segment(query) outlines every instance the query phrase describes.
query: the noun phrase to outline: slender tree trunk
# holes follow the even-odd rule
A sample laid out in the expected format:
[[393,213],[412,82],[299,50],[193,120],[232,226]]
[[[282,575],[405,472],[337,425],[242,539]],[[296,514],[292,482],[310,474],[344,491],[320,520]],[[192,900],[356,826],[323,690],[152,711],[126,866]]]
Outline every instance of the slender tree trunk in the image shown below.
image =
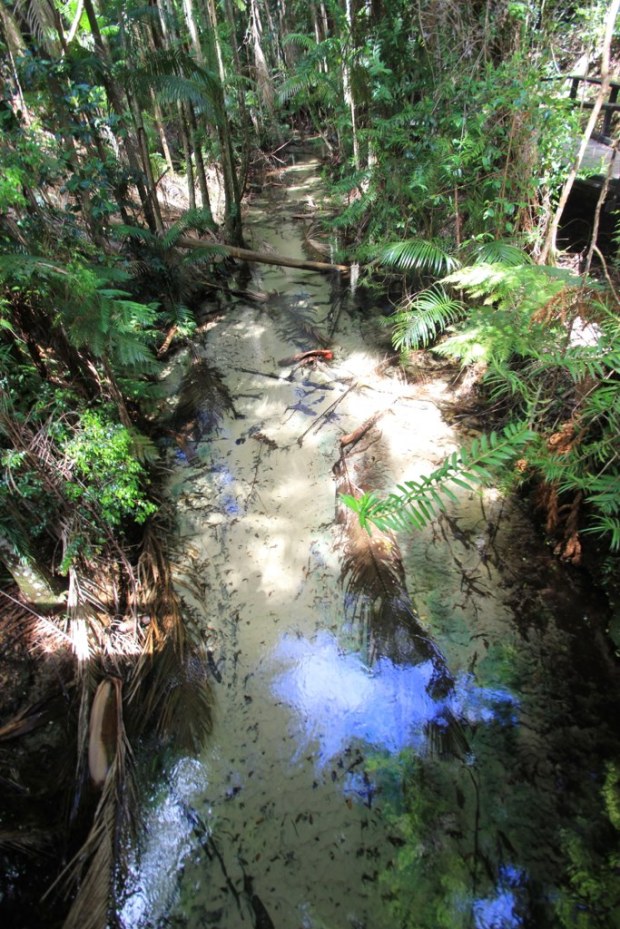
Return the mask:
[[195,186],[192,159],[192,153],[188,122],[186,116],[186,105],[179,102],[178,105],[182,142],[184,152],[186,176],[188,192],[189,209],[196,210]]
[[[220,144],[225,197],[225,224],[227,236],[235,245],[243,245],[241,217],[241,196],[235,164],[233,145],[226,109],[223,89],[226,81],[221,45],[219,39],[217,13],[214,0],[206,0],[206,5],[210,28],[209,37],[209,49],[216,62],[220,80],[214,91],[214,107],[216,114],[216,127]],[[192,0],[184,0],[186,4]]]
[[111,107],[118,118],[124,145],[130,167],[135,173],[137,187],[145,218],[151,231],[156,235],[158,228],[158,222],[155,210],[156,191],[152,190],[153,202],[151,198],[151,193],[145,187],[140,166],[140,159],[135,144],[126,128],[124,110],[122,103],[122,93],[111,76],[110,58],[101,34],[92,0],[84,0],[84,6],[97,52],[101,59],[102,65],[102,81]]
[[159,137],[163,155],[167,166],[170,172],[174,172],[174,165],[165,128],[165,122],[161,107],[156,98],[153,90],[151,87],[150,92],[151,101],[153,109],[155,124]]
[[139,150],[146,180],[147,194],[155,222],[157,233],[161,233],[163,229],[163,224],[151,162],[148,145],[148,140],[144,124],[141,108],[133,93],[128,87],[125,92],[132,114],[137,136]]
[[204,160],[199,135],[195,111],[190,101],[188,104],[188,111],[192,144],[194,152],[196,164],[196,173],[200,190],[202,207],[208,214],[208,221],[213,224],[213,220]]
[[[356,107],[353,90],[351,69],[348,55],[346,51],[343,53],[342,66],[342,74],[344,98],[349,108],[350,113],[353,153],[353,159],[355,170],[359,171],[361,167],[360,151],[357,127],[357,118]],[[348,26],[349,38],[349,42],[352,49],[354,45],[352,0],[346,0],[346,17]]]
[[249,165],[250,153],[250,134],[251,120],[245,102],[245,96],[239,80],[245,75],[242,67],[236,37],[236,22],[232,0],[225,0],[225,13],[231,36],[231,46],[237,79],[235,83],[236,89],[236,94],[240,117],[242,136],[242,143],[243,159],[240,174],[243,182],[241,187],[244,187]]
[[574,163],[565,182],[559,201],[552,219],[548,226],[541,252],[538,260],[540,264],[544,264],[550,256],[554,256],[556,249],[556,240],[560,221],[597,120],[610,87],[610,52],[616,19],[620,8],[620,0],[612,0],[607,15],[601,58],[601,83]]
[[274,124],[274,91],[273,84],[262,45],[263,33],[263,28],[258,0],[250,0],[250,29],[255,67],[256,79],[267,122]]

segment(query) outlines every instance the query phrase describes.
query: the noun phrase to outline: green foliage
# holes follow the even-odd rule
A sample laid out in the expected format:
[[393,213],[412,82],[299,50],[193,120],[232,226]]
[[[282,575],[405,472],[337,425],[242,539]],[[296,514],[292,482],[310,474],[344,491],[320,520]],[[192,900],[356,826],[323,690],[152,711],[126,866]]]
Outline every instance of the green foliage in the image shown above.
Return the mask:
[[536,434],[526,424],[508,424],[501,434],[493,433],[473,441],[469,448],[453,453],[438,469],[416,481],[406,481],[398,487],[398,493],[392,493],[384,500],[380,500],[372,493],[365,493],[359,498],[341,494],[342,501],[359,516],[360,524],[367,530],[372,523],[380,529],[404,529],[411,526],[421,530],[446,507],[445,498],[457,503],[456,486],[469,491],[490,483],[503,470],[513,463],[536,438]]
[[[485,369],[484,384],[494,404],[510,409],[510,416],[533,424],[541,440],[527,452],[528,473],[541,479],[566,501],[581,495],[590,510],[585,530],[607,537],[611,550],[620,550],[620,467],[617,451],[620,423],[620,331],[617,314],[604,304],[605,291],[567,270],[536,265],[511,242],[466,242],[462,253],[471,255],[474,261],[443,277],[437,284],[403,301],[392,318],[394,348],[404,351],[433,344],[433,351],[467,365],[483,363]],[[590,330],[590,344],[570,344],[571,327],[585,325],[581,313],[597,323]],[[557,452],[558,434],[569,429],[569,441]],[[454,288],[465,300],[449,296],[445,288]],[[555,517],[547,525],[555,528]]]
[[0,179],[0,212],[5,212],[11,207],[18,207],[25,206],[26,202],[22,189],[24,178],[22,172],[16,167],[6,167],[3,175]]
[[129,517],[142,524],[157,508],[144,497],[145,470],[134,456],[134,440],[128,429],[106,417],[103,411],[86,410],[81,416],[80,420],[63,448],[73,480],[64,485],[68,498],[95,510],[106,525],[117,528]]
[[606,929],[614,924],[620,895],[620,854],[617,850],[606,854],[601,851],[605,844],[612,845],[615,836],[616,848],[620,835],[620,769],[617,764],[609,763],[602,792],[604,810],[602,816],[594,822],[580,822],[578,830],[565,830],[563,837],[563,847],[568,860],[567,871],[567,887],[559,894],[555,907],[560,926],[564,929]]
[[420,239],[411,239],[386,245],[379,253],[378,259],[381,264],[407,272],[414,270],[429,272],[437,276],[445,274],[454,270],[459,262],[436,242]]
[[393,326],[392,342],[395,348],[401,351],[405,351],[420,347],[426,347],[444,330],[464,314],[465,308],[462,302],[448,295],[443,287],[436,285],[419,293],[415,297],[402,302],[393,317],[386,318],[385,323]]

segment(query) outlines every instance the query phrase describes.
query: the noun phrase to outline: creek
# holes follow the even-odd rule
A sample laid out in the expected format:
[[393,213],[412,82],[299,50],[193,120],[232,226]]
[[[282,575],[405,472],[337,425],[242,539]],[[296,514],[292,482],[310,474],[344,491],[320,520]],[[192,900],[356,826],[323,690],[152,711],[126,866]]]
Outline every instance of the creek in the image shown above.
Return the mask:
[[[567,865],[564,844],[574,829],[589,842],[587,823],[597,821],[604,762],[617,745],[613,724],[619,689],[600,629],[604,609],[578,573],[568,573],[538,541],[525,511],[495,490],[468,494],[431,526],[398,538],[360,533],[338,502],[337,492],[356,487],[386,489],[429,472],[463,441],[446,419],[457,389],[445,371],[408,382],[386,358],[390,332],[380,325],[388,302],[358,298],[339,278],[272,266],[253,270],[249,288],[268,295],[261,303],[232,298],[221,313],[210,313],[191,349],[174,360],[167,375],[170,394],[184,396],[183,415],[193,430],[181,449],[171,452],[168,494],[177,512],[177,530],[170,544],[177,591],[210,652],[214,728],[200,757],[183,757],[170,764],[144,809],[144,840],[133,858],[121,915],[123,926],[228,929],[396,929],[401,926],[469,926],[482,929],[558,926],[554,911]],[[321,195],[317,164],[307,157],[283,170],[281,183],[254,200],[245,225],[254,247],[303,258],[303,209]],[[377,422],[343,460],[339,439],[375,415]],[[300,365],[294,355],[327,346],[334,357]]]

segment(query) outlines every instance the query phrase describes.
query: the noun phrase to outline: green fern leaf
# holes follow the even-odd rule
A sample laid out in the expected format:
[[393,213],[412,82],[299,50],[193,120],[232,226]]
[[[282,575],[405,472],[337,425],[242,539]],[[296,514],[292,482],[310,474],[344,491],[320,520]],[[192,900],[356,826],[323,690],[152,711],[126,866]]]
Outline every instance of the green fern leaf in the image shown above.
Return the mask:
[[504,239],[477,244],[474,249],[475,262],[486,264],[499,264],[509,267],[517,267],[526,264],[533,264],[532,260],[529,255],[516,245]]
[[492,481],[495,474],[523,453],[524,448],[534,442],[538,436],[525,423],[508,424],[501,434],[493,433],[473,442],[469,449],[464,449],[459,453],[454,453],[437,469],[419,481],[408,481],[398,487],[398,493],[391,493],[384,501],[371,494],[365,494],[357,500],[348,496],[341,495],[342,501],[358,514],[361,525],[367,529],[371,523],[381,529],[405,529],[409,524],[420,530],[429,524],[445,506],[442,496],[454,501],[458,499],[449,485],[460,487],[467,491],[471,491]]
[[423,291],[407,304],[395,316],[388,319],[394,326],[392,339],[395,349],[402,351],[429,345],[435,337],[464,314],[464,305],[458,300],[451,297],[438,285]]
[[403,241],[389,244],[382,249],[378,257],[380,263],[406,272],[411,271],[423,271],[432,273],[438,276],[446,274],[454,270],[458,265],[457,259],[432,240],[416,239],[410,239]]

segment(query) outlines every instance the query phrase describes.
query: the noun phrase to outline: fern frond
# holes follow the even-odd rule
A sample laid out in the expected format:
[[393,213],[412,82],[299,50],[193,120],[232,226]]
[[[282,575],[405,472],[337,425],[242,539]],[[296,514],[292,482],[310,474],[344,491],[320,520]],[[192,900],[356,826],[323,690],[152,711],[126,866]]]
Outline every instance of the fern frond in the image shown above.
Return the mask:
[[175,222],[161,239],[162,247],[166,249],[172,248],[176,243],[181,235],[189,229],[200,230],[214,227],[214,223],[210,212],[202,208],[187,211]]
[[282,43],[283,47],[291,45],[297,46],[309,51],[317,48],[317,43],[315,38],[309,34],[299,33],[289,33],[282,38]]
[[449,456],[440,467],[427,476],[423,476],[417,481],[408,481],[401,485],[383,501],[372,493],[367,493],[356,499],[348,495],[342,495],[343,502],[358,515],[361,525],[367,530],[371,524],[382,530],[390,529],[401,530],[413,527],[423,529],[446,507],[445,498],[456,502],[455,486],[469,491],[488,484],[499,471],[504,469],[519,456],[523,454],[524,448],[536,440],[537,436],[525,423],[511,423],[500,433],[492,433],[475,440],[468,449],[464,449]]
[[212,100],[212,90],[205,82],[174,74],[161,76],[156,82],[157,94],[159,101],[165,104],[175,104],[179,102],[191,102],[204,117],[212,124],[216,122],[216,115]]
[[474,251],[475,263],[490,264],[500,264],[506,267],[517,267],[526,264],[533,264],[532,260],[528,254],[519,247],[504,239],[500,239],[476,244]]
[[620,517],[616,517],[608,515],[601,515],[594,518],[590,525],[583,530],[584,532],[597,535],[607,536],[610,549],[615,552],[620,551]]
[[321,99],[325,99],[329,92],[335,89],[330,79],[325,75],[319,72],[314,68],[309,68],[306,70],[302,70],[294,74],[283,82],[279,89],[277,94],[279,103],[283,104],[304,91],[311,90],[316,94],[318,93]]
[[402,351],[420,347],[426,347],[437,335],[462,316],[465,311],[464,305],[458,300],[449,296],[442,287],[437,285],[419,293],[410,303],[388,320],[394,327],[392,341],[395,349]]
[[410,239],[389,244],[382,249],[378,256],[379,263],[405,271],[426,271],[438,276],[449,273],[458,267],[458,260],[434,241],[423,239]]

